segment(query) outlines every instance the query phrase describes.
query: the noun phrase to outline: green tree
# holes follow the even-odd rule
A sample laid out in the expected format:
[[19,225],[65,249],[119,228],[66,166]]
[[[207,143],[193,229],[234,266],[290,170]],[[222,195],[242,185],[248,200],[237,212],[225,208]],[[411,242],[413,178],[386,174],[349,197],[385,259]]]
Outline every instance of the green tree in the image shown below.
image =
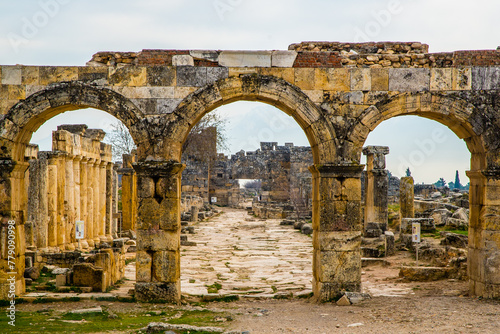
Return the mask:
[[411,176],[411,172],[409,166],[406,171],[406,176],[409,177]]
[[436,187],[438,188],[442,188],[447,186],[446,181],[445,182],[444,178],[440,178],[435,184]]
[[462,186],[460,182],[459,173],[457,169],[456,173],[454,185],[454,189],[462,189]]

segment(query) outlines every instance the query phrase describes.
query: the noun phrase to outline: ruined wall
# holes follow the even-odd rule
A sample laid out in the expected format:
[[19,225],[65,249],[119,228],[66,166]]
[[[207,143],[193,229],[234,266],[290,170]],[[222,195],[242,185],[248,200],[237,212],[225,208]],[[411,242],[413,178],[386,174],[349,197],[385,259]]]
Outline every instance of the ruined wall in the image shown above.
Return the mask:
[[[100,242],[111,241],[115,232],[112,217],[112,192],[113,164],[111,160],[111,146],[101,142],[105,133],[101,130],[87,129],[87,125],[61,125],[53,134],[52,151],[44,152],[38,152],[37,159],[30,159],[28,195],[28,219],[26,224],[29,228],[26,234],[26,244],[29,249],[45,252],[71,251],[77,249],[92,247]],[[84,234],[85,238],[78,243],[75,236],[76,221],[84,221]]]

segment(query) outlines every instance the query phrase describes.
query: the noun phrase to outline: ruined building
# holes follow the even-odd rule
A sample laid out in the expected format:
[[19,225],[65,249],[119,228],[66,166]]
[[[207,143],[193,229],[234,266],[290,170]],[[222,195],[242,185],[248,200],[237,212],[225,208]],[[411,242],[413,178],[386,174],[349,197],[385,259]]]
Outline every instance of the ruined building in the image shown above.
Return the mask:
[[[321,301],[334,300],[342,290],[361,291],[361,238],[364,228],[361,211],[361,175],[364,167],[360,163],[363,146],[368,136],[380,123],[397,116],[414,115],[432,119],[448,127],[467,144],[471,157],[469,202],[470,214],[468,261],[470,295],[492,298],[500,296],[500,95],[500,49],[429,53],[427,44],[416,42],[347,43],[331,42],[304,42],[290,45],[288,50],[251,51],[203,50],[143,50],[139,52],[102,52],[95,54],[86,66],[0,66],[0,73],[0,296],[6,298],[9,280],[14,281],[17,295],[26,291],[23,279],[27,214],[26,170],[30,167],[24,156],[32,134],[48,119],[65,111],[88,107],[100,109],[118,118],[129,130],[137,147],[137,160],[132,163],[137,179],[137,282],[135,288],[137,300],[180,300],[180,218],[181,176],[184,166],[181,162],[182,146],[192,127],[207,113],[222,105],[242,100],[259,101],[273,105],[294,118],[304,131],[311,146],[312,158],[312,188],[313,266],[312,285],[315,297]],[[16,272],[9,277],[8,239],[13,240]],[[102,229],[95,231],[100,237]]]

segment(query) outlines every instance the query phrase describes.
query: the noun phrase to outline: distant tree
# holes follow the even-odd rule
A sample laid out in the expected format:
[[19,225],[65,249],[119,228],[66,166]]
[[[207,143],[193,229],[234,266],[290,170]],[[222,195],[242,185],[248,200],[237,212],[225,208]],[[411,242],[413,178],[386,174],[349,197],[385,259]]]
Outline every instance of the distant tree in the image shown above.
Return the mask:
[[409,177],[411,176],[411,172],[409,166],[406,171],[406,176]]
[[260,180],[253,180],[246,183],[245,183],[244,187],[247,189],[255,189],[258,193],[258,190],[260,190],[262,183],[262,181]]
[[225,134],[225,127],[228,121],[215,113],[212,112],[205,115],[199,122],[194,125],[183,144],[182,149],[183,154],[185,154],[196,157],[197,159],[206,161],[211,159],[214,153],[222,151],[227,149],[227,138]]
[[454,189],[455,183],[453,182],[449,182],[448,185],[449,189],[452,190]]
[[462,186],[460,182],[459,173],[457,169],[456,173],[454,185],[454,189],[462,189]]
[[112,131],[108,132],[105,137],[104,141],[112,146],[112,153],[114,161],[122,161],[122,154],[131,154],[133,150],[137,148],[127,128],[122,122],[117,122],[111,125]]
[[435,184],[436,187],[438,188],[442,188],[447,186],[446,181],[445,182],[444,178],[440,178]]

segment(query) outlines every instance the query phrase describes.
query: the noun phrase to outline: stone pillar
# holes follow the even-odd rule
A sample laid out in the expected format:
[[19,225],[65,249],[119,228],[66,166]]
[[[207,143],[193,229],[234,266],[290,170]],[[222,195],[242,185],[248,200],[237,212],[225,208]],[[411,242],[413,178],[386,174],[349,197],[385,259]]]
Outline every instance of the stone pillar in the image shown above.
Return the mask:
[[92,166],[92,179],[93,201],[93,236],[94,244],[99,244],[100,242],[99,234],[100,232],[100,176],[99,178],[100,172],[100,159],[96,159],[94,164]]
[[57,237],[57,230],[58,226],[57,222],[58,218],[58,197],[57,190],[58,174],[57,155],[50,153],[48,155],[47,180],[47,190],[48,212],[48,226],[47,231],[48,247],[56,247],[58,242]]
[[[113,166],[112,177],[113,175],[112,184],[112,234],[113,238],[118,238],[119,227],[118,220],[117,216],[114,214],[118,214],[118,201],[119,203],[118,194],[118,183],[119,183],[117,170],[121,167],[114,164]],[[121,225],[120,228],[121,230]]]
[[87,175],[86,182],[87,185],[86,190],[87,194],[86,213],[86,221],[85,225],[86,231],[86,239],[90,248],[95,246],[94,235],[94,188],[95,184],[94,179],[94,169],[95,159],[88,159],[86,166],[86,177]]
[[366,233],[368,223],[375,223],[383,233],[387,230],[388,218],[388,173],[386,169],[385,157],[389,152],[389,147],[385,146],[368,146],[363,149],[363,154],[367,156],[367,172],[365,182],[365,198],[364,223],[365,235]]
[[469,200],[470,203],[468,265],[469,285],[471,295],[480,296],[487,298],[500,298],[500,214],[500,172],[497,170],[488,170],[480,172],[466,172],[470,179]]
[[75,231],[75,179],[74,174],[73,157],[67,153],[65,163],[65,181],[64,202],[64,206],[66,225],[65,223],[66,231],[66,240],[65,250],[75,250],[77,245],[76,246]]
[[66,225],[65,208],[66,168],[66,161],[65,154],[52,152],[57,156],[57,180],[56,184],[57,190],[57,245],[60,250],[64,250],[66,242]]
[[324,164],[311,166],[310,169],[313,175],[313,235],[313,292],[318,301],[325,301],[336,300],[340,295],[342,291],[361,291],[361,255],[360,251],[362,231],[361,208],[361,183],[360,178],[363,169],[363,165],[345,165]]
[[[73,158],[73,168],[74,190],[74,218],[75,222],[82,220],[81,215],[81,200],[80,196],[81,190],[80,192],[81,183],[80,166],[82,157],[78,155]],[[75,238],[75,247],[78,247],[78,241],[75,237],[74,232],[72,238]]]
[[[23,275],[25,268],[25,233],[24,229],[25,219],[25,214],[27,207],[27,202],[24,179],[24,176],[29,164],[24,162],[17,162],[10,160],[0,160],[0,299],[10,300],[9,296],[11,283],[12,282],[15,288],[15,294],[18,296],[25,292],[25,288]],[[9,247],[9,241],[13,241],[14,247]],[[15,267],[10,267],[13,263]]]
[[137,210],[137,205],[136,201],[137,195],[137,190],[136,186],[137,182],[137,177],[135,172],[132,166],[133,160],[134,162],[133,156],[123,154],[123,168],[118,170],[118,173],[122,174],[122,231],[132,230],[136,230]]
[[105,175],[105,236],[107,241],[112,243],[113,239],[113,234],[116,232],[113,230],[112,215],[113,209],[112,211],[113,195],[112,191],[113,181],[113,165],[110,161],[106,166]]
[[98,222],[99,230],[99,236],[100,242],[106,242],[109,240],[106,236],[106,216],[107,218],[106,211],[106,174],[107,166],[108,162],[101,160],[98,166],[98,171],[99,193],[99,218]]
[[399,195],[400,207],[400,214],[401,218],[414,218],[414,182],[413,177],[409,176],[410,177],[402,177],[400,181]]
[[147,301],[162,300],[176,303],[180,301],[180,197],[181,173],[185,166],[174,161],[163,162],[140,162],[134,163],[134,168],[137,173],[138,217],[137,222],[137,249],[136,276],[137,282],[135,288],[136,298],[140,301]]
[[90,229],[88,210],[88,190],[89,186],[88,181],[88,157],[82,157],[80,164],[80,218],[84,223],[84,239],[80,240],[80,245],[83,250],[89,247],[93,247],[89,243],[89,227]]

